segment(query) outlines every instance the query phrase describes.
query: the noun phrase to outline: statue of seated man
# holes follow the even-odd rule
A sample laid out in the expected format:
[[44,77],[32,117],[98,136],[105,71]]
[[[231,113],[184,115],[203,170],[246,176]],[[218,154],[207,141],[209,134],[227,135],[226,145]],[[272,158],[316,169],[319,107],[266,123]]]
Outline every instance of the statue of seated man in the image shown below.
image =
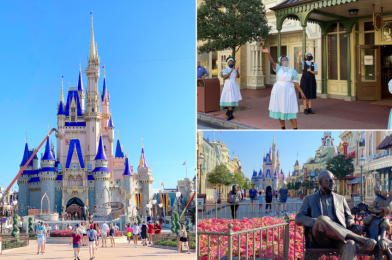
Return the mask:
[[355,224],[347,203],[344,197],[333,192],[335,184],[334,180],[334,176],[330,171],[324,170],[318,174],[319,191],[305,197],[298,213],[295,219],[296,224],[305,227],[305,235],[313,247],[320,248],[335,248],[339,250],[341,256],[340,260],[351,260],[356,259],[357,251],[356,243],[366,250],[372,251],[377,243],[374,239],[363,237],[359,235],[363,233],[363,227]]

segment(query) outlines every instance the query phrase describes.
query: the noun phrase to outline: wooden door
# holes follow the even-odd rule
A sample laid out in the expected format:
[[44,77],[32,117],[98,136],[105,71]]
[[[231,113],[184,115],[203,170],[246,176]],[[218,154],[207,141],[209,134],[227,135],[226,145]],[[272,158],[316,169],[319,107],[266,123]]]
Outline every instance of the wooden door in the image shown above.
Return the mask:
[[358,100],[381,100],[381,73],[380,50],[380,46],[368,45],[362,45],[358,47],[358,51],[357,55],[358,59],[357,64],[357,86]]

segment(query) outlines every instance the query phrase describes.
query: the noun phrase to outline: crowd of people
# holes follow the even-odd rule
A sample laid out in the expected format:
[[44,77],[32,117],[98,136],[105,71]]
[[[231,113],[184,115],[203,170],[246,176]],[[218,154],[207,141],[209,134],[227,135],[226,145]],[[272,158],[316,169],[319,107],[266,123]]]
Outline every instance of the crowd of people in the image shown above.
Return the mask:
[[[272,210],[271,203],[275,202],[279,202],[282,207],[281,213],[287,212],[286,208],[286,204],[288,196],[290,196],[289,190],[285,184],[282,184],[279,190],[272,190],[271,186],[266,187],[265,191],[255,189],[254,184],[251,184],[251,189],[247,192],[251,202],[251,213],[255,212],[255,205],[259,204],[258,208],[258,212],[262,211],[263,204],[265,204],[265,212],[268,213],[268,207],[271,214]],[[239,206],[239,202],[244,199],[244,189],[239,189],[237,185],[233,185],[232,189],[229,193],[229,201],[231,209],[231,214],[233,219],[236,219]]]

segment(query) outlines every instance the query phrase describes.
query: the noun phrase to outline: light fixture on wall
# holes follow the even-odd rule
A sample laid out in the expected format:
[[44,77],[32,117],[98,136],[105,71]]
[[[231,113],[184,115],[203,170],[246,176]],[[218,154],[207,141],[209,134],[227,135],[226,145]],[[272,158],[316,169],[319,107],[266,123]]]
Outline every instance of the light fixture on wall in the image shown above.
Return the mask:
[[358,13],[359,9],[349,9],[348,11],[350,15],[358,15]]

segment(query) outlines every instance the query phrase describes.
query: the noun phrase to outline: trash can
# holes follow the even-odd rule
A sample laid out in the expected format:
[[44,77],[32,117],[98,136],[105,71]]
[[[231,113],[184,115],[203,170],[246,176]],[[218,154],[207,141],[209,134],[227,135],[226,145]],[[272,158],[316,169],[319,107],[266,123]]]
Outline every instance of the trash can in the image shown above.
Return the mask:
[[210,78],[208,79],[198,79],[197,82],[197,111],[200,112],[205,113],[209,112],[218,111],[220,110],[220,82],[218,78]]

